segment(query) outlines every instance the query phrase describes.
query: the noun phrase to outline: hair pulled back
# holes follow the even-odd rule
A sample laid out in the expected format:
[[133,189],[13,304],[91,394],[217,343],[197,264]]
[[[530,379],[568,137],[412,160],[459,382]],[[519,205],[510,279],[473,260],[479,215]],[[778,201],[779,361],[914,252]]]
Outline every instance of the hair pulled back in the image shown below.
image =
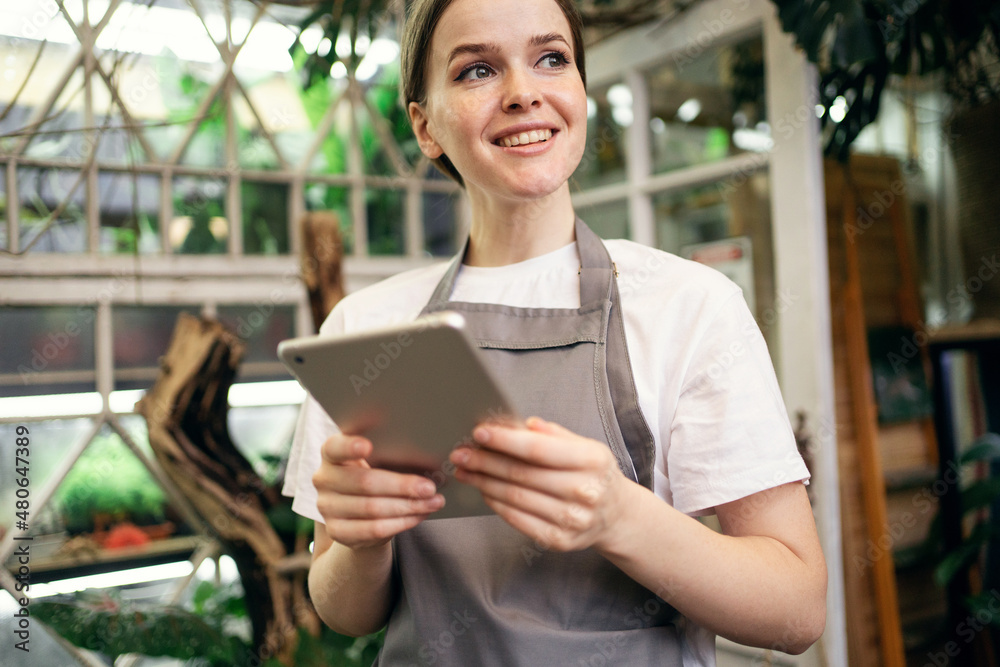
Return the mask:
[[[442,16],[454,0],[415,0],[409,4],[401,41],[400,66],[400,85],[402,101],[405,110],[412,101],[422,105],[426,102],[426,83],[427,67],[433,34]],[[574,0],[554,0],[566,17],[571,31],[575,63],[585,86],[586,80],[582,19]],[[443,154],[433,161],[438,169],[464,187],[463,179],[447,156]]]

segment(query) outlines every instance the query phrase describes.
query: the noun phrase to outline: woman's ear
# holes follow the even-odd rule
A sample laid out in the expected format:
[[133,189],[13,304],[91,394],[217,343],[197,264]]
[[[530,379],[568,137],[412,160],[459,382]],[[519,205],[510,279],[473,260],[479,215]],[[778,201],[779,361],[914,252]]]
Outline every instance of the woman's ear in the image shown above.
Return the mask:
[[428,118],[422,106],[416,102],[410,102],[408,106],[408,112],[412,127],[422,153],[427,157],[431,159],[436,159],[442,156],[444,152],[430,133]]

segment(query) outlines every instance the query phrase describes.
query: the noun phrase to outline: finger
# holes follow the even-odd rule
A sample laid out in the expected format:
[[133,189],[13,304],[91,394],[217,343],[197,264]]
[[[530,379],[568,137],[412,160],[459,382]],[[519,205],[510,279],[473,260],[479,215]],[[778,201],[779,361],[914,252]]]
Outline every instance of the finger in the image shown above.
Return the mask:
[[459,469],[456,473],[456,479],[477,487],[482,493],[485,499],[498,501],[509,507],[534,516],[552,525],[556,525],[565,530],[576,531],[584,530],[591,525],[592,503],[569,501],[541,490],[509,483],[491,476]]
[[473,432],[473,440],[479,447],[503,453],[509,456],[541,466],[558,469],[589,469],[601,467],[609,453],[606,446],[568,431],[562,432],[542,432],[528,428],[512,428],[504,426],[483,424],[476,427]]
[[544,550],[561,551],[569,551],[586,547],[586,542],[581,540],[572,533],[562,530],[559,526],[531,513],[505,503],[494,498],[486,498],[487,505],[507,523],[534,542],[538,547]]
[[335,520],[326,524],[327,534],[336,542],[351,547],[368,546],[384,542],[396,535],[417,526],[426,519],[426,515],[413,515],[376,521],[360,520]]
[[437,494],[430,498],[410,498],[376,497],[329,494],[318,499],[317,506],[323,517],[331,517],[335,520],[364,520],[397,519],[410,516],[426,516],[442,508],[445,503],[444,496]]
[[367,439],[355,436],[347,436],[339,434],[331,437],[325,441],[321,448],[321,455],[323,460],[336,465],[365,459],[372,454],[372,444]]
[[[583,500],[572,493],[575,488],[584,485],[585,481],[578,472],[545,467],[500,453],[484,449],[463,448],[452,453],[451,460],[456,466],[456,476],[463,472],[475,472],[505,483],[531,488],[562,499]],[[466,481],[463,477],[457,477],[462,481]]]
[[430,498],[436,493],[436,487],[433,481],[423,476],[398,473],[382,469],[337,465],[321,469],[322,478],[316,486],[347,495],[370,496],[385,496],[405,498]]

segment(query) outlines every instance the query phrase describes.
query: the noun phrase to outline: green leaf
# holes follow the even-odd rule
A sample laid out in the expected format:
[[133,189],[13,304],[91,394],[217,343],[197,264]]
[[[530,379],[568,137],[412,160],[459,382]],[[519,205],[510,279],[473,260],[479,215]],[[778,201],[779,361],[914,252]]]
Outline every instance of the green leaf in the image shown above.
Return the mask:
[[960,457],[960,463],[963,465],[974,462],[991,460],[995,458],[1000,458],[1000,436],[993,433],[987,433],[972,444]]
[[968,538],[964,539],[959,547],[945,557],[934,572],[934,580],[941,586],[945,586],[960,572],[964,571],[967,567],[978,555],[982,547],[988,540],[992,532],[988,524],[983,523],[977,525]]
[[977,595],[966,598],[965,602],[970,614],[978,619],[983,618],[989,619],[988,623],[996,627],[1000,627],[1000,615],[996,611],[996,606],[1000,601],[1000,594],[995,590],[990,591],[985,591]]
[[989,506],[1000,497],[1000,478],[995,479],[985,479],[974,483],[962,490],[961,495],[963,510],[963,514]]

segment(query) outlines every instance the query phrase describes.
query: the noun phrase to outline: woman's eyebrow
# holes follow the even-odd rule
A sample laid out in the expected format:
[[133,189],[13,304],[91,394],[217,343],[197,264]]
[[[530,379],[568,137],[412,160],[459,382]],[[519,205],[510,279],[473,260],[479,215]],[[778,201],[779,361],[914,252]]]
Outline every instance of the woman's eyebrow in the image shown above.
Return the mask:
[[[486,54],[496,54],[502,52],[502,46],[495,42],[488,42],[486,43],[480,43],[462,44],[454,48],[449,55],[447,62],[448,66],[458,57],[465,54],[481,55]],[[558,33],[552,32],[533,36],[529,41],[530,46],[535,47],[539,47],[554,42],[561,42],[569,46],[567,40]]]
[[449,55],[447,63],[450,65],[453,60],[461,55],[466,54],[480,55],[485,54],[494,54],[499,53],[503,50],[498,43],[492,42],[488,43],[468,44],[459,45],[453,49]]
[[530,45],[534,47],[539,47],[557,41],[562,42],[568,46],[570,45],[565,38],[558,33],[552,32],[545,34],[537,35],[531,38]]

